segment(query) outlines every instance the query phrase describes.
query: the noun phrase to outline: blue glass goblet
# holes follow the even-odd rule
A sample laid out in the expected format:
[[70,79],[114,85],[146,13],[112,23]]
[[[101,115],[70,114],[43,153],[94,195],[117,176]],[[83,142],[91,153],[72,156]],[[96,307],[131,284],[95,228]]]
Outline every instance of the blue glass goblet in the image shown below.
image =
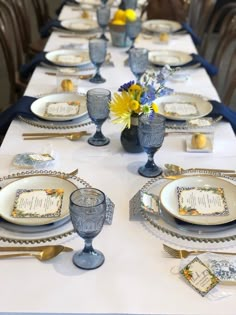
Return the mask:
[[105,4],[109,1],[107,0],[101,0],[101,4],[103,5],[107,5]]
[[142,76],[147,69],[149,61],[148,58],[148,50],[144,48],[133,48],[130,50],[129,57],[129,65],[131,69],[131,70],[136,77],[137,81],[137,83],[140,83],[140,80]]
[[124,2],[125,11],[127,9],[131,9],[136,10],[137,8],[137,0],[123,0]]
[[96,132],[93,136],[88,139],[88,143],[95,146],[102,146],[106,145],[110,142],[109,138],[105,137],[102,132],[101,129],[102,125],[108,117],[109,115],[109,103],[111,99],[111,93],[109,90],[101,88],[96,88],[88,90],[87,95],[87,107],[89,116],[91,120],[95,123],[96,127]]
[[77,267],[88,270],[97,268],[103,264],[105,259],[103,254],[99,251],[94,249],[92,245],[93,238],[97,236],[102,229],[105,220],[106,212],[106,200],[105,196],[103,192],[97,189],[93,188],[82,188],[76,190],[71,194],[70,199],[70,214],[72,223],[75,230],[81,238],[82,237],[85,241],[85,245],[82,251],[76,252],[73,257],[73,262]]
[[128,48],[127,53],[133,48],[134,48],[134,44],[135,40],[141,31],[142,25],[142,23],[140,19],[138,18],[134,21],[127,21],[126,24],[125,29],[126,35],[131,41],[131,45],[129,49]]
[[90,82],[95,83],[104,83],[106,80],[100,76],[100,68],[101,66],[104,62],[106,57],[107,47],[107,43],[105,40],[101,39],[91,39],[89,42],[89,54],[91,62],[95,65],[96,69],[96,73],[94,77],[89,80]]
[[148,160],[146,164],[138,169],[139,174],[145,177],[154,177],[158,176],[162,173],[162,169],[155,164],[154,159],[154,155],[157,151],[162,145],[164,139],[165,131],[165,118],[162,116],[154,113],[150,115],[141,115],[139,118],[138,133],[140,144],[145,152],[146,152],[148,156]]
[[102,29],[102,33],[100,37],[100,38],[105,40],[108,41],[108,39],[105,35],[105,31],[110,19],[110,7],[104,5],[98,8],[97,8],[96,12],[97,16],[97,20],[98,24]]

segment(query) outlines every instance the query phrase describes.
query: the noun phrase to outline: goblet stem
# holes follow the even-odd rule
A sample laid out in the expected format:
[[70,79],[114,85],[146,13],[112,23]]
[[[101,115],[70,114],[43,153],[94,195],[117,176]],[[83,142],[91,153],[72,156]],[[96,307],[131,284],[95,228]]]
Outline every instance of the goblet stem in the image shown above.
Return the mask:
[[128,53],[129,53],[132,48],[134,48],[134,46],[135,38],[130,38],[131,42],[131,44],[127,51],[125,52]]
[[102,33],[100,37],[100,39],[102,39],[108,41],[110,40],[105,36],[105,33],[106,27],[103,27],[102,29]]
[[102,124],[96,124],[96,131],[94,135],[88,139],[88,143],[92,145],[98,146],[102,146],[106,145],[110,143],[110,140],[102,134],[101,128]]
[[85,238],[85,244],[83,250],[84,253],[90,253],[88,254],[95,252],[93,247],[92,244],[92,240],[94,239],[90,238]]
[[138,171],[140,175],[144,176],[145,177],[155,177],[161,175],[162,171],[162,169],[156,165],[153,158],[154,158],[154,153],[155,155],[156,149],[155,151],[148,153],[148,160],[146,164],[144,166],[140,167]]
[[90,79],[89,81],[93,83],[104,83],[106,80],[103,78],[102,77],[100,73],[100,70],[101,64],[97,64],[96,67],[96,72],[95,76]]

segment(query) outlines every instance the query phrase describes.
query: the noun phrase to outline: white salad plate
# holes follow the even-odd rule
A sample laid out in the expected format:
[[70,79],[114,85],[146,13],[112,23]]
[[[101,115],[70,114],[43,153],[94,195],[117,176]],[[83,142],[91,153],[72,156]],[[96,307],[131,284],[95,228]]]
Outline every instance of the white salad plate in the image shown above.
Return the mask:
[[[38,117],[46,120],[55,121],[66,121],[84,117],[88,114],[87,113],[86,96],[84,94],[70,93],[59,93],[55,94],[52,94],[39,98],[32,103],[31,107],[31,111]],[[48,104],[51,103],[58,103],[69,102],[72,101],[79,101],[80,103],[80,107],[78,115],[66,116],[47,116],[46,113],[46,109]]]
[[162,66],[167,64],[170,66],[181,66],[185,65],[190,62],[191,62],[193,58],[192,57],[190,54],[180,51],[168,50],[152,50],[154,51],[150,51],[148,56],[149,60],[149,62],[157,66]]
[[[77,189],[77,186],[68,180],[64,179],[55,176],[51,176],[43,175],[45,176],[36,175],[34,176],[26,177],[15,181],[5,186],[0,192],[0,216],[7,221],[18,225],[35,226],[44,225],[56,222],[65,218],[69,215],[69,199],[70,195],[73,191]],[[14,217],[11,215],[16,197],[16,193],[18,189],[29,189],[27,190],[36,189],[63,189],[64,191],[62,202],[61,212],[60,216],[56,217],[34,217],[30,218],[28,217],[22,218],[18,217]]]
[[53,64],[57,66],[76,67],[82,66],[90,63],[90,59],[89,56],[88,51],[82,50],[84,51],[75,50],[77,49],[72,50],[68,49],[60,49],[62,50],[57,50],[46,53],[45,58]]
[[[187,120],[196,119],[208,115],[212,110],[212,104],[200,95],[187,93],[173,93],[173,94],[161,97],[156,99],[158,106],[159,110],[159,114],[171,120]],[[171,111],[170,109],[171,106]]]
[[144,21],[142,25],[143,29],[150,32],[161,33],[170,33],[175,32],[181,29],[182,27],[180,23],[178,22],[173,21],[169,20],[156,19],[154,20],[150,20]]
[[70,19],[66,20],[62,20],[61,22],[61,26],[66,29],[71,31],[80,32],[85,32],[96,31],[94,30],[98,29],[98,25],[96,21],[88,19]]
[[99,0],[76,0],[77,3],[84,5],[84,4],[94,6],[99,6],[101,5],[101,1]]
[[[236,201],[235,197],[236,193],[236,186],[232,183],[224,179],[223,179],[209,175],[194,175],[192,176],[186,176],[172,181],[165,185],[162,189],[160,193],[160,203],[163,208],[170,214],[174,217],[185,222],[201,225],[219,225],[227,223],[236,220]],[[182,215],[179,213],[179,209],[177,191],[177,187],[196,188],[198,187],[203,188],[223,188],[226,203],[229,210],[229,215]]]

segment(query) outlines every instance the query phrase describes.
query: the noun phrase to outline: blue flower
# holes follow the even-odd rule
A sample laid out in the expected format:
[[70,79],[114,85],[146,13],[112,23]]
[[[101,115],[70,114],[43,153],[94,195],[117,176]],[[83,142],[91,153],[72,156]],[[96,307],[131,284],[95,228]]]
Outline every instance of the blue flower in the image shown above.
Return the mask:
[[142,105],[143,104],[149,104],[153,102],[156,98],[156,92],[155,88],[151,85],[148,85],[146,88],[146,89],[142,95],[140,99]]
[[174,90],[170,88],[164,87],[159,91],[158,95],[161,96],[163,96],[172,94]]
[[120,92],[124,91],[128,92],[129,87],[133,85],[135,82],[136,81],[129,81],[129,82],[122,85],[120,87],[118,90]]

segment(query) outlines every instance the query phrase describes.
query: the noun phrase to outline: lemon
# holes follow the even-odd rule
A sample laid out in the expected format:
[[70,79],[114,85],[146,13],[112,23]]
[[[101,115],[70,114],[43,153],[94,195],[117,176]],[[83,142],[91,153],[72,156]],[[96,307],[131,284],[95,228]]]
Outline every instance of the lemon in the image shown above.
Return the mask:
[[169,34],[167,33],[160,33],[159,37],[160,41],[165,42],[169,40]]
[[125,12],[126,18],[127,20],[132,22],[136,20],[137,16],[136,17],[136,13],[135,11],[131,9],[127,9]]
[[114,25],[125,25],[125,22],[122,20],[113,20],[112,23]]
[[120,20],[125,22],[126,18],[126,15],[124,10],[119,9],[115,12],[114,17],[113,19],[116,20]]
[[64,79],[63,81],[62,79],[61,86],[62,90],[65,91],[73,91],[74,87],[73,82],[69,79]]
[[191,143],[192,147],[196,149],[202,149],[206,147],[207,143],[207,139],[205,135],[200,133],[196,133],[192,135]]

